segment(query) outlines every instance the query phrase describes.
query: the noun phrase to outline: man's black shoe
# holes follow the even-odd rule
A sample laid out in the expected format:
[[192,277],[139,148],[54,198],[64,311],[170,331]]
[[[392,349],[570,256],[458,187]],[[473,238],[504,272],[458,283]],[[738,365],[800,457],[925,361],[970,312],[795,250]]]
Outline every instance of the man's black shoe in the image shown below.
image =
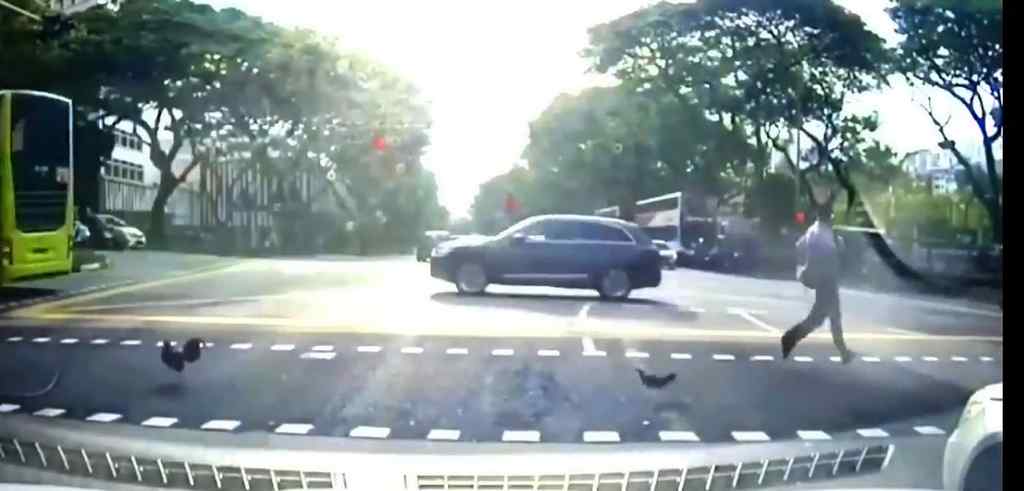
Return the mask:
[[795,336],[793,335],[792,331],[788,331],[782,335],[781,343],[782,355],[785,360],[789,355],[795,346],[796,342]]

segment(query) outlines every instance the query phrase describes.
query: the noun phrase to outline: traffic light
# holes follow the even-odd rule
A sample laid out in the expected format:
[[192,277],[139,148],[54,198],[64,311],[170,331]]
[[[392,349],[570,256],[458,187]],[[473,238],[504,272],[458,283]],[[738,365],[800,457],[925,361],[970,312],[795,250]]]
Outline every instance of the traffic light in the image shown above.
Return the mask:
[[795,219],[796,223],[800,225],[804,225],[806,222],[806,213],[802,211],[798,211],[795,215]]
[[514,216],[518,214],[522,206],[512,193],[507,193],[505,200],[504,207],[506,214],[510,216]]
[[373,148],[379,152],[385,151],[388,147],[388,142],[382,135],[378,134],[373,137],[372,144]]

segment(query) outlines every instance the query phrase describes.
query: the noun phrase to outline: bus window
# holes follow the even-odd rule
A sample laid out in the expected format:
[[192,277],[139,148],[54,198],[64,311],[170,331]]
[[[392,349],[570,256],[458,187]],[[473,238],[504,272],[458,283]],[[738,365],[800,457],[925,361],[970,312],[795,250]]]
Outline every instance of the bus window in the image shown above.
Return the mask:
[[15,196],[15,222],[18,229],[25,232],[55,230],[65,224],[68,188],[71,183],[71,171],[69,105],[61,100],[14,93],[11,103],[12,150],[11,157],[13,181]]

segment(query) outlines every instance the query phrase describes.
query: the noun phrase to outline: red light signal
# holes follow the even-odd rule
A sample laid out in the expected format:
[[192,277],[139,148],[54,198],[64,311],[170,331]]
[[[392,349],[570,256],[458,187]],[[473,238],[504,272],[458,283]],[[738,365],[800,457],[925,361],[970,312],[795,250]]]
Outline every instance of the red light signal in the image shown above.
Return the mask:
[[796,223],[802,225],[806,223],[806,216],[805,212],[801,211],[797,212],[796,211],[795,217]]
[[382,152],[388,148],[388,143],[385,138],[381,135],[375,135],[372,141],[372,145],[375,150]]
[[509,192],[506,196],[504,205],[505,211],[508,215],[513,216],[518,214],[521,208],[519,201]]

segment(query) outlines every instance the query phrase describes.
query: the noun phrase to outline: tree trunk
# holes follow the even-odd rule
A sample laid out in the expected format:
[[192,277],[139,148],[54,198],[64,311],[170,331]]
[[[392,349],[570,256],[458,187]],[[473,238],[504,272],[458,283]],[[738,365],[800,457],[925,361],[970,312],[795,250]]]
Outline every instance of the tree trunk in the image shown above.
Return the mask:
[[992,146],[993,142],[988,141],[986,137],[985,145],[986,169],[988,174],[990,191],[989,195],[983,200],[990,219],[994,243],[1002,243],[1001,190],[999,184],[999,178],[996,171],[995,158]]
[[170,197],[180,182],[173,173],[167,172],[162,172],[161,177],[156,196],[153,203],[150,216],[150,224],[149,233],[152,241],[159,243],[166,243],[166,233],[165,229],[166,215],[166,206]]

